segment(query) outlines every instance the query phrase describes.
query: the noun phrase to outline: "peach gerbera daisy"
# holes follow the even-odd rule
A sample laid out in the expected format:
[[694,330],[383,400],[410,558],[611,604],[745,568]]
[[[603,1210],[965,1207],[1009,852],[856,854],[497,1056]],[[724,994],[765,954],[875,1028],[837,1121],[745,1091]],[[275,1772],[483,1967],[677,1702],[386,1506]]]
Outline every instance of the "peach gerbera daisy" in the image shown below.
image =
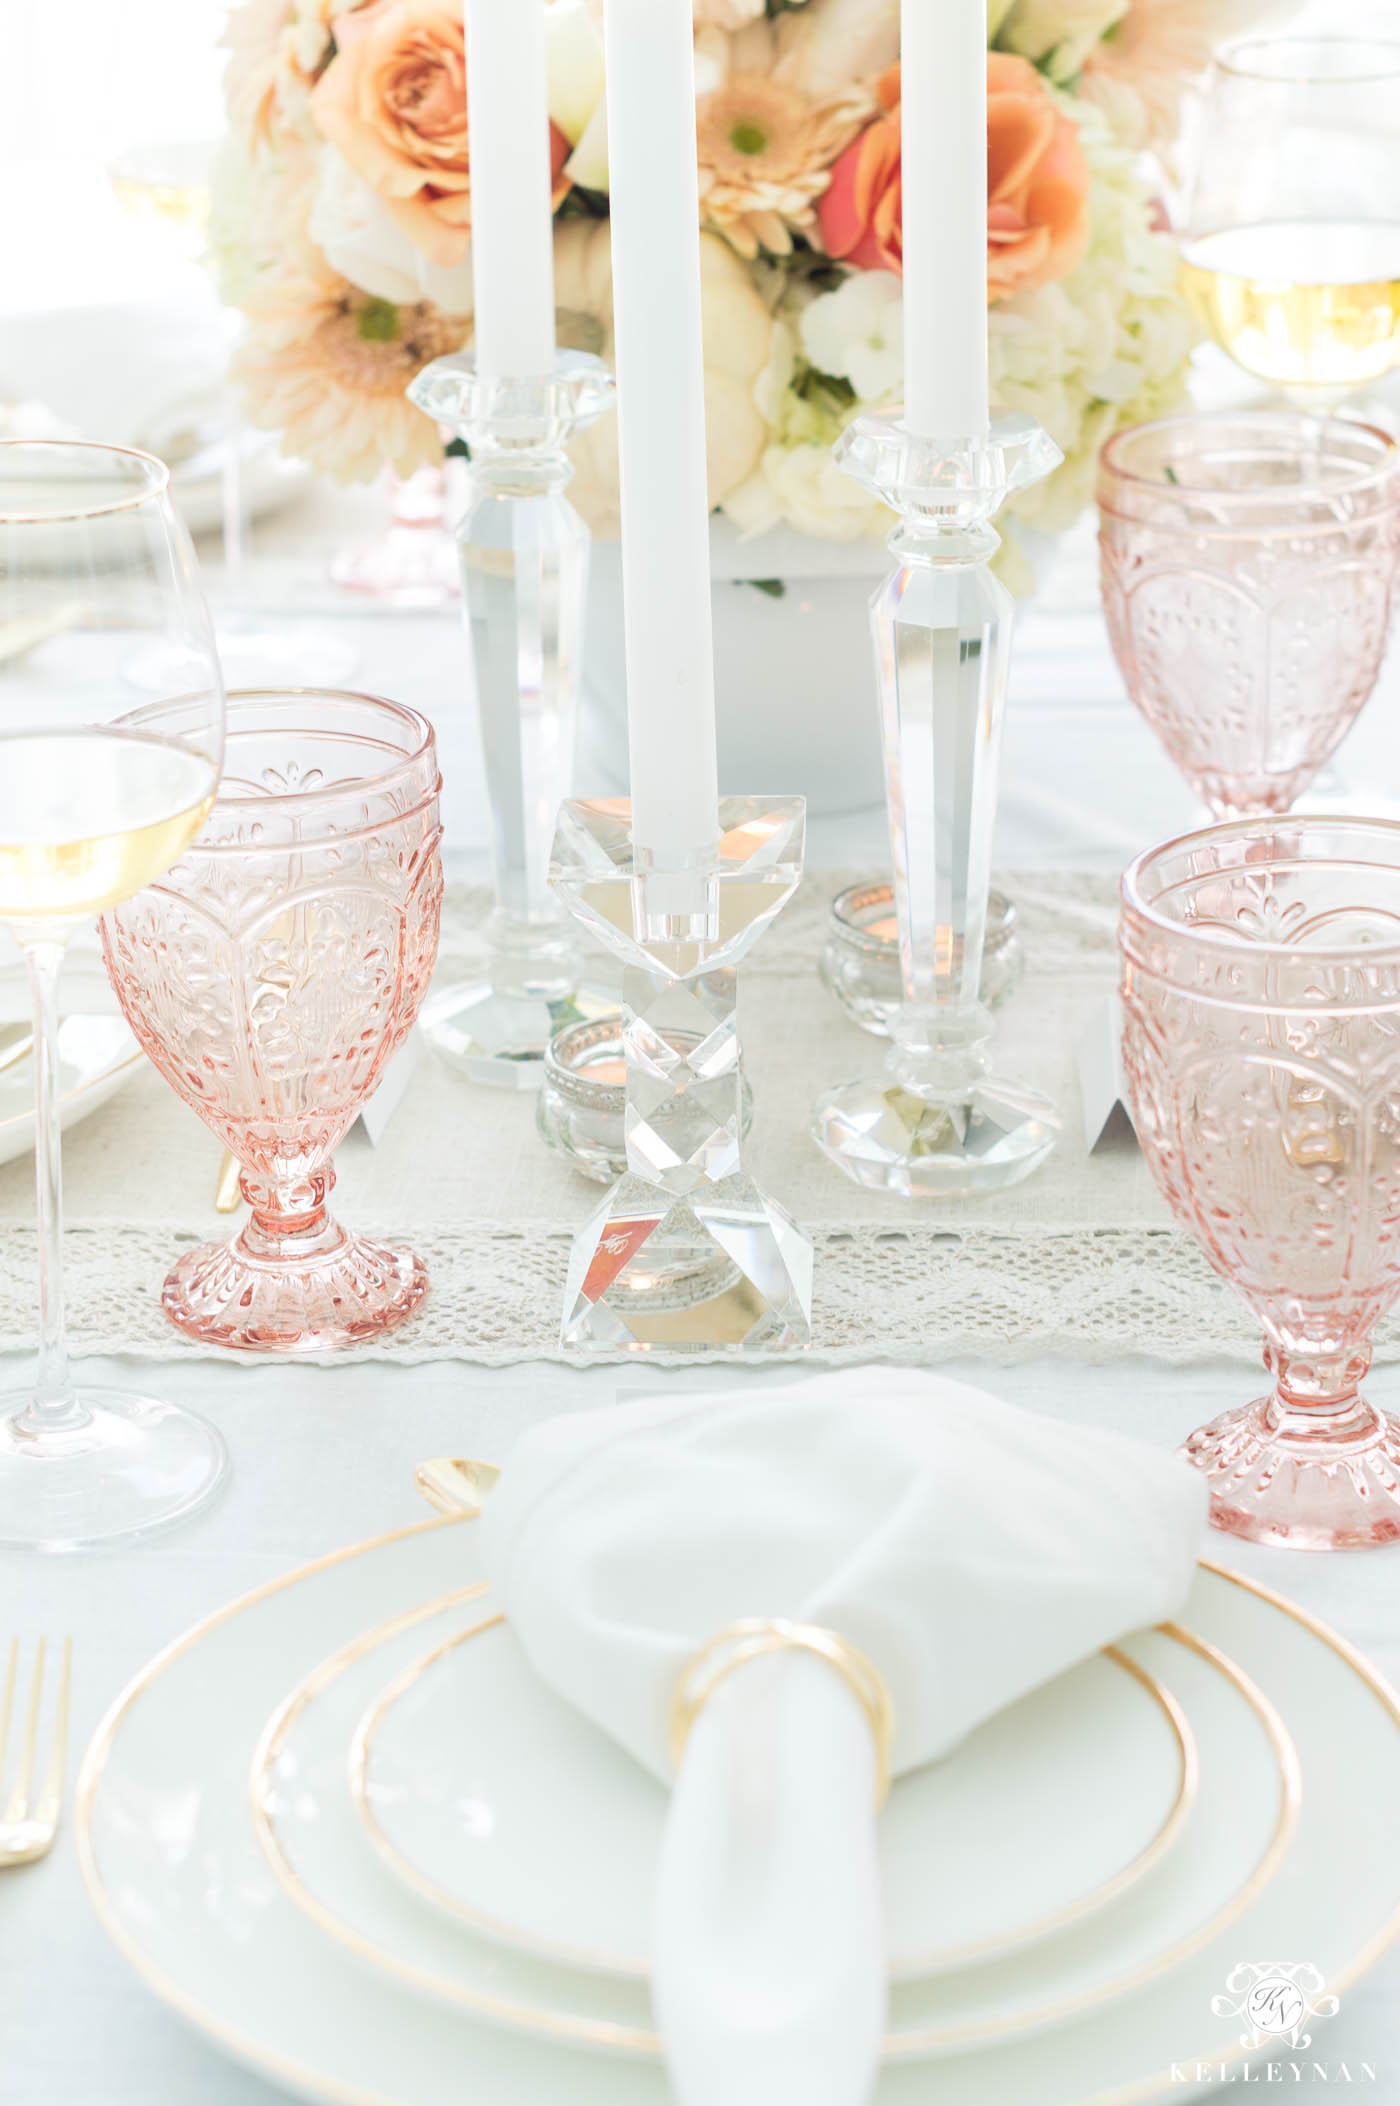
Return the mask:
[[816,202],[829,185],[831,166],[871,112],[872,99],[863,87],[818,102],[770,75],[738,72],[698,99],[697,120],[701,217],[726,236],[741,255],[753,260],[762,248],[777,255],[791,251],[793,232],[809,233],[816,226]]
[[435,357],[464,348],[471,324],[426,302],[403,306],[371,297],[329,272],[317,279],[290,280],[263,293],[252,313],[254,327],[230,368],[256,425],[284,433],[287,449],[342,482],[372,479],[388,461],[402,477],[441,457],[435,426],[406,400],[405,389],[421,368]]
[[1194,79],[1205,69],[1217,47],[1271,9],[1271,0],[1130,0],[1126,11],[1086,56],[1077,92],[1103,109],[1118,132],[1132,146],[1143,147],[1168,141],[1176,134],[1182,98]]

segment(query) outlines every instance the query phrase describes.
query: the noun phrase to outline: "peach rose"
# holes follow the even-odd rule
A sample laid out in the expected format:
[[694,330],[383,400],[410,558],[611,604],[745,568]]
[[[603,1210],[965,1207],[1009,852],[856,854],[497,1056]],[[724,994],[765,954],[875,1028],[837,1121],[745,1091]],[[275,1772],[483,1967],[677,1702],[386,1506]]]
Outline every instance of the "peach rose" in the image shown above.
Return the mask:
[[[1068,273],[1082,258],[1087,244],[1089,176],[1074,123],[1061,113],[1035,68],[1024,58],[992,51],[988,57],[988,290],[992,301],[1037,287]],[[900,78],[897,64],[882,77],[878,91],[883,113],[839,157],[817,212],[822,238],[831,256],[863,269],[902,270],[902,207],[900,161]]]
[[[336,53],[310,96],[310,113],[323,136],[384,201],[404,233],[430,262],[447,269],[465,260],[470,243],[470,191],[463,0],[373,0],[370,5],[339,14],[335,20]],[[563,134],[551,124],[552,175],[556,184],[569,148]]]

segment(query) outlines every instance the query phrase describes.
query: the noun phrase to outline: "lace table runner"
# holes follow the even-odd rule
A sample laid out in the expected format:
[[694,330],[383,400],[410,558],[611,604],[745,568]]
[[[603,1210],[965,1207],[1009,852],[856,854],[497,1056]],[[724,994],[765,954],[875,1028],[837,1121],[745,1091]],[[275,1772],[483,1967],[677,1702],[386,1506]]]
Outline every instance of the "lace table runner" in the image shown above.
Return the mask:
[[[809,878],[746,967],[740,990],[747,1065],[756,1098],[750,1164],[815,1239],[814,1360],[936,1361],[959,1354],[1007,1360],[1054,1352],[1101,1359],[1137,1349],[1172,1361],[1211,1353],[1258,1361],[1259,1332],[1169,1216],[1134,1145],[1122,1139],[1085,1154],[1075,1052],[1096,1005],[1115,983],[1115,885],[1107,876],[1034,872],[1001,880],[1020,910],[1029,969],[1000,1018],[999,1057],[1006,1070],[1048,1090],[1061,1106],[1065,1133],[1053,1159],[1033,1181],[991,1200],[911,1205],[849,1185],[806,1136],[807,1110],[820,1088],[878,1066],[884,1046],[847,1023],[818,981],[816,967],[830,899],[846,880],[833,872]],[[426,1055],[377,1148],[356,1130],[337,1157],[336,1211],[355,1227],[410,1239],[429,1267],[432,1289],[422,1316],[356,1356],[405,1362],[447,1358],[498,1366],[525,1359],[572,1360],[556,1343],[569,1238],[599,1195],[537,1140],[532,1096],[465,1085]],[[144,1067],[106,1108],[65,1136],[68,1283],[73,1350],[171,1358],[206,1352],[176,1335],[159,1309],[159,1287],[174,1258],[191,1244],[231,1233],[233,1224],[212,1211],[219,1143]],[[0,1349],[31,1349],[35,1330],[31,1166],[25,1157],[0,1170]],[[479,888],[451,890],[439,973],[448,980],[469,972],[486,900]],[[1377,1335],[1381,1355],[1400,1359],[1400,1323]]]

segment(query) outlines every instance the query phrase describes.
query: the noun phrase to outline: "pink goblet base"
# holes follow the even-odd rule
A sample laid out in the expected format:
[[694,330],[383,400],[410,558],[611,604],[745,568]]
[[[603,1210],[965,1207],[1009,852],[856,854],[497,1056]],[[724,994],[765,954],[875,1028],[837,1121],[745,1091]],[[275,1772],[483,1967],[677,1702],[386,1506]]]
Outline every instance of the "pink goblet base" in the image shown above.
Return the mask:
[[231,1242],[202,1246],[183,1257],[166,1279],[161,1298],[165,1313],[177,1327],[200,1342],[244,1350],[284,1354],[313,1353],[364,1343],[416,1313],[428,1291],[427,1268],[410,1250],[347,1234],[322,1208],[319,1219],[309,1221],[290,1234],[255,1216]]
[[363,1236],[349,1236],[329,1218],[314,1244],[297,1237],[297,1245],[268,1251],[255,1220],[229,1243],[208,1243],[182,1257],[160,1292],[160,1305],[177,1328],[208,1346],[235,1346],[244,1352],[330,1352],[339,1346],[359,1346],[414,1314],[427,1294],[427,1269],[413,1252]]
[[1400,1421],[1373,1408],[1357,1394],[1344,1409],[1325,1417],[1314,1411],[1291,1409],[1277,1392],[1226,1412],[1190,1435],[1180,1453],[1208,1476],[1211,1525],[1245,1539],[1296,1549],[1333,1550],[1378,1547],[1400,1541]]

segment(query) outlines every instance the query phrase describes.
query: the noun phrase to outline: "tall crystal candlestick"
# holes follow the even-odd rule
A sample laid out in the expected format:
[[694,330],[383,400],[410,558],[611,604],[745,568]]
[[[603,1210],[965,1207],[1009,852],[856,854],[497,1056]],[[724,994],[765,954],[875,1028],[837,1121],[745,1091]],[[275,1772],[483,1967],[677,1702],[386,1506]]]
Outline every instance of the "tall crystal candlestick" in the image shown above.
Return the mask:
[[795,890],[801,874],[805,810],[801,799],[727,798],[712,817],[718,847],[698,874],[695,912],[670,912],[671,874],[642,862],[633,848],[631,808],[625,802],[569,803],[561,814],[552,867],[554,885],[579,922],[624,962],[623,1031],[626,1063],[625,1172],[575,1238],[566,1288],[561,1343],[601,1351],[761,1351],[807,1343],[810,1333],[812,1246],[783,1209],[757,1186],[740,1159],[744,1121],[736,1009],[737,965]]
[[857,419],[838,442],[837,459],[852,477],[903,515],[889,543],[896,565],[872,603],[903,989],[885,1074],[839,1087],[817,1100],[812,1130],[821,1147],[856,1183],[909,1197],[971,1195],[1012,1185],[1035,1170],[1053,1148],[1059,1126],[1053,1106],[1038,1094],[990,1074],[986,1049],[994,1026],[979,998],[1000,740],[1014,603],[988,566],[1000,540],[989,521],[1011,492],[1037,481],[1060,463],[1060,449],[1027,416],[998,417],[987,435],[952,444],[916,436],[897,412]]
[[484,978],[437,993],[421,1013],[420,1027],[440,1053],[474,1079],[533,1089],[542,1080],[544,1051],[555,1032],[595,1011],[580,994],[581,967],[548,885],[549,856],[558,810],[571,789],[589,547],[588,530],[564,493],[572,472],[565,443],[612,407],[613,384],[606,367],[589,355],[561,352],[552,378],[498,379],[480,373],[472,353],[445,357],[424,368],[408,390],[417,407],[468,442],[472,464],[472,501],[456,530],[491,813],[496,905],[489,929],[490,961]]

